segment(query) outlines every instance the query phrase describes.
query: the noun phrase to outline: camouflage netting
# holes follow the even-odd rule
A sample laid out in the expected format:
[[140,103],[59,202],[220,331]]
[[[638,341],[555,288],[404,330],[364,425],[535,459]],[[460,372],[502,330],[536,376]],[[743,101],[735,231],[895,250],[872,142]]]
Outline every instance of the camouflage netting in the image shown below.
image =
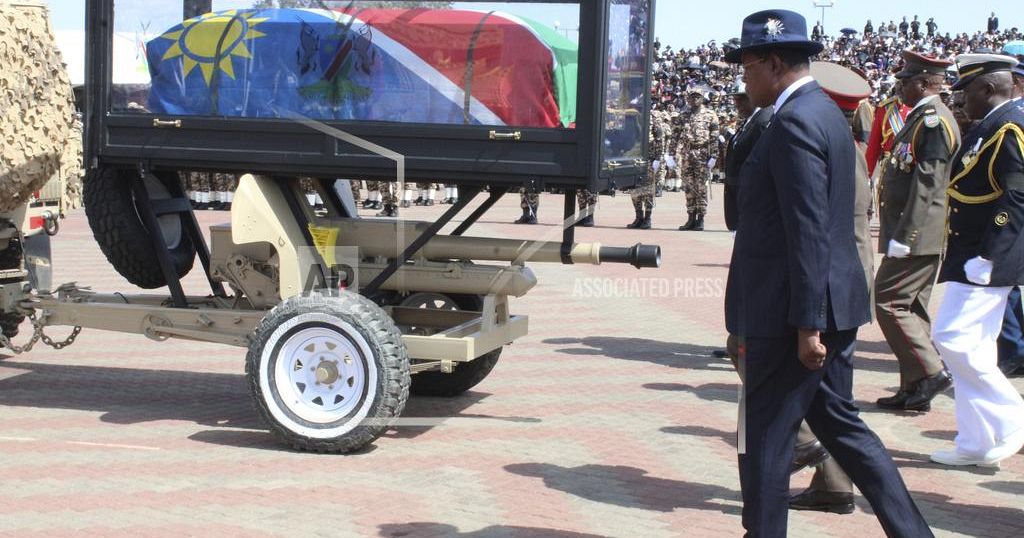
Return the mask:
[[8,211],[25,202],[32,192],[40,188],[62,168],[62,161],[75,118],[71,85],[50,27],[46,8],[25,3],[17,5],[0,4],[0,138],[0,212]]

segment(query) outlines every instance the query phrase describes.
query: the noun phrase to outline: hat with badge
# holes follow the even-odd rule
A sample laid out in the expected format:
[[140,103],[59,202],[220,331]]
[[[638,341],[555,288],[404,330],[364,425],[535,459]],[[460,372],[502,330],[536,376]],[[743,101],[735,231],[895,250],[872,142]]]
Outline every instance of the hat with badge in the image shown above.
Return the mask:
[[895,74],[896,79],[907,79],[921,74],[944,75],[947,69],[953,62],[928,56],[909,50],[904,50],[902,54],[904,62],[902,70]]
[[958,91],[966,89],[971,83],[979,77],[986,74],[1004,71],[1008,72],[1018,65],[1018,60],[1011,56],[995,54],[962,54],[957,57],[956,61],[959,77],[951,90]]
[[818,83],[821,87],[837,104],[843,111],[856,111],[861,101],[871,95],[872,91],[869,82],[849,68],[833,63],[832,62],[811,62],[810,69],[810,74]]
[[807,53],[808,57],[820,53],[824,47],[821,43],[808,39],[806,21],[802,15],[788,10],[774,9],[754,13],[745,18],[743,22],[739,48],[731,49],[725,56],[726,61],[732,63],[740,63],[742,54],[748,52],[766,51],[771,49],[786,48],[800,50]]

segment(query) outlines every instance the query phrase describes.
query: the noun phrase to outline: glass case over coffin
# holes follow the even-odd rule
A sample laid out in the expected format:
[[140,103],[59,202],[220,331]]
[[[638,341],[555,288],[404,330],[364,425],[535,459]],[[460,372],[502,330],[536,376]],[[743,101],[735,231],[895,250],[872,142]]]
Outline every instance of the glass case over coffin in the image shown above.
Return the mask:
[[[244,165],[267,168],[259,171],[359,177],[394,177],[395,165],[338,139],[324,140],[326,130],[341,129],[405,156],[408,177],[491,183],[537,181],[555,184],[586,185],[597,179],[603,162],[644,158],[647,62],[651,0],[612,0],[412,2],[299,0],[89,0],[92,22],[109,21],[105,43],[90,51],[109,79],[89,86],[103,96],[89,101],[103,107],[90,117],[97,157],[119,158],[144,152],[151,161],[179,168],[238,169]],[[131,41],[136,55],[110,55],[110,42]]]

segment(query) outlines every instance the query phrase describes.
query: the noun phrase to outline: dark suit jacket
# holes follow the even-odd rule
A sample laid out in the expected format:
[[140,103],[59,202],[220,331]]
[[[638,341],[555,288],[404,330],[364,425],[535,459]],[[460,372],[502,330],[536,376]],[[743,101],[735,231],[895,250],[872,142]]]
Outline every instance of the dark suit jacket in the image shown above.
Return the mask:
[[777,112],[741,171],[740,218],[726,291],[726,320],[729,333],[747,337],[778,337],[792,335],[798,327],[830,331],[853,329],[870,321],[870,309],[868,287],[856,247],[854,229],[855,171],[855,148],[849,124],[837,106],[814,81],[798,89]]
[[725,161],[725,192],[723,198],[726,225],[729,230],[735,230],[738,223],[738,198],[740,171],[744,162],[747,158],[771,119],[772,113],[772,107],[766,107],[757,111],[747,124],[731,138],[727,150]]
[[1024,111],[1011,101],[969,130],[954,161],[948,192],[949,212],[945,256],[939,273],[939,282],[950,281],[969,284],[964,271],[964,263],[978,255],[993,262],[990,287],[1006,287],[1024,284]]

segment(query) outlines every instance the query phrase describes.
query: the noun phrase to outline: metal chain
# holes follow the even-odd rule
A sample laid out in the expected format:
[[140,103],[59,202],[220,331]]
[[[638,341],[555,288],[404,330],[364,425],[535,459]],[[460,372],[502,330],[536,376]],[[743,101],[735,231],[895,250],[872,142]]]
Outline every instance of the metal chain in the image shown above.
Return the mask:
[[42,317],[37,319],[34,311],[27,316],[31,322],[33,327],[33,334],[29,341],[23,346],[17,346],[5,335],[0,332],[0,348],[5,348],[17,355],[31,351],[40,340],[45,344],[57,350],[60,350],[68,346],[72,345],[82,330],[81,326],[74,327],[68,338],[60,342],[56,342],[44,334],[45,319],[48,317],[45,312]]

